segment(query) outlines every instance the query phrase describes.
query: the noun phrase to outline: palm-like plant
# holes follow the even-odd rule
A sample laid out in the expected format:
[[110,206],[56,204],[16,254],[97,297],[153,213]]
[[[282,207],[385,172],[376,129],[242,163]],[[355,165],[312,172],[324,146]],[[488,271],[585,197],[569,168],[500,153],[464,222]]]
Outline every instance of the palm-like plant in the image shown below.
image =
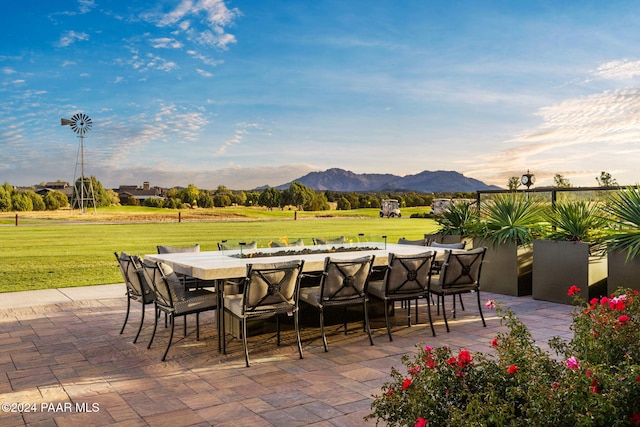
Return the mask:
[[591,202],[579,200],[580,201],[559,201],[555,205],[545,216],[552,229],[547,235],[549,239],[556,240],[597,243],[602,241],[604,227],[607,225],[607,220],[601,214],[601,209],[598,204]]
[[544,219],[543,214],[544,210],[542,202],[522,194],[510,193],[508,194],[501,194],[489,201],[483,202],[481,209],[480,220],[475,234],[490,242],[494,245],[512,243],[518,246],[530,244],[541,229],[541,223]]
[[610,220],[614,226],[606,239],[607,246],[611,249],[627,251],[627,260],[635,258],[640,255],[640,187],[628,187],[613,194],[610,198],[605,210],[611,216]]
[[436,219],[440,226],[439,233],[446,235],[458,234],[464,236],[469,236],[477,221],[478,217],[477,208],[468,201],[457,201],[452,203],[448,209],[444,211],[440,218]]

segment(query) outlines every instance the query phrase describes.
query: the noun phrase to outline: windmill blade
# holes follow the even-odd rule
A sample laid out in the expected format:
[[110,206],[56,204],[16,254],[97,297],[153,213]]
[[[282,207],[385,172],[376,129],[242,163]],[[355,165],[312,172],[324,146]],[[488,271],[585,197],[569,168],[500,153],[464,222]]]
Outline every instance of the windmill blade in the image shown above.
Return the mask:
[[72,121],[68,119],[62,118],[61,119],[61,125],[63,126],[67,125],[71,125],[72,123]]

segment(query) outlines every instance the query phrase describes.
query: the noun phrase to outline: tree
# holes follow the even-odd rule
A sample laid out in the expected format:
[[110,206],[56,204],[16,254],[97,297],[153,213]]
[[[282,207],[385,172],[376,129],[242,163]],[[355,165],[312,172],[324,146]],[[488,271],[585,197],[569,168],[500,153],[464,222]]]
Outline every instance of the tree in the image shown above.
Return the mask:
[[9,192],[2,186],[0,186],[0,211],[5,212],[6,212],[10,211],[12,207],[11,196],[11,192]]
[[228,194],[220,193],[218,193],[213,196],[213,205],[216,207],[226,207],[231,205],[231,199]]
[[568,179],[567,179],[562,175],[557,173],[554,177],[554,187],[559,188],[568,188],[572,187]]
[[349,201],[346,197],[342,197],[337,200],[337,210],[348,210],[352,209],[351,203]]
[[188,187],[180,191],[180,198],[183,203],[188,203],[193,207],[197,206],[197,202],[200,192],[200,190],[193,184],[189,184]]
[[25,195],[31,199],[32,205],[34,211],[41,211],[45,210],[45,204],[43,198],[38,194],[33,191],[29,190],[24,192]]
[[69,201],[67,196],[61,192],[53,190],[55,191],[50,191],[45,195],[44,199],[45,205],[47,210],[56,210],[60,208],[65,207],[69,205]]
[[204,191],[201,191],[197,203],[199,207],[204,208],[210,208],[214,207],[214,201],[208,192]]
[[33,210],[33,204],[31,200],[28,196],[23,193],[14,193],[11,200],[12,204],[13,211],[19,211],[24,212]]
[[618,184],[616,180],[611,176],[611,174],[605,171],[601,171],[600,177],[595,178],[597,182],[600,187],[609,187],[618,186]]
[[514,176],[509,178],[508,183],[508,190],[510,191],[514,191],[518,189],[521,185],[521,180],[518,176]]
[[257,201],[260,206],[264,206],[270,209],[281,207],[283,202],[283,195],[281,191],[273,187],[269,187],[264,189],[260,194]]

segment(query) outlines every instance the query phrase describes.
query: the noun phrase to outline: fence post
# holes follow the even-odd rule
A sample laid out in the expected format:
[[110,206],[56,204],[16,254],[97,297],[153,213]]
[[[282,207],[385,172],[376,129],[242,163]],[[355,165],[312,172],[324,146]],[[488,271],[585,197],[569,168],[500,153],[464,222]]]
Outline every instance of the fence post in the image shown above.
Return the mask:
[[18,218],[18,214],[16,214],[15,217],[15,226],[18,226],[19,221]]
[[179,212],[178,215],[178,222],[181,223],[181,212]]

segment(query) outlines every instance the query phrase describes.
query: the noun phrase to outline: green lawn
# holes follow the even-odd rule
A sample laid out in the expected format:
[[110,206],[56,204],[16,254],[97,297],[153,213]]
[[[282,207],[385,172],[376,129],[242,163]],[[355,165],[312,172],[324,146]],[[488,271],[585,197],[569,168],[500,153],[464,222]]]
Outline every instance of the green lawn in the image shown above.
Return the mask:
[[[299,211],[297,221],[293,220],[293,211],[261,211],[262,219],[238,220],[204,222],[108,223],[63,224],[58,221],[50,221],[44,225],[0,226],[0,292],[80,286],[122,282],[113,251],[124,251],[142,255],[156,252],[156,245],[160,244],[180,246],[200,243],[203,250],[216,250],[218,242],[225,239],[231,241],[258,241],[262,247],[272,240],[303,238],[308,245],[313,237],[332,238],[344,235],[351,239],[358,239],[360,234],[365,235],[360,239],[381,241],[381,235],[387,235],[390,243],[401,237],[416,239],[438,228],[434,220],[408,218],[411,212],[424,212],[427,208],[403,209],[403,218],[395,219],[377,218],[377,210],[369,209],[349,211],[349,216],[339,218],[331,217],[336,211],[308,213]],[[249,216],[246,209],[238,208],[237,214],[255,218],[252,212]]]

